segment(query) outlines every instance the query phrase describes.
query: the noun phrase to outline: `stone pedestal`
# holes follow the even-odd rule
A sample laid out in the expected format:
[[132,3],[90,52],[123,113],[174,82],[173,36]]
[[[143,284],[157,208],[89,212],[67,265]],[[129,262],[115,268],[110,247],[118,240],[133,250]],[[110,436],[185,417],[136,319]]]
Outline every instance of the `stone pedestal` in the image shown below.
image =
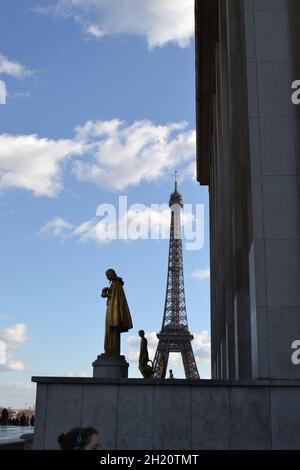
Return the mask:
[[119,358],[110,358],[102,354],[93,362],[93,377],[96,378],[100,377],[103,378],[128,378],[128,369],[129,365],[126,361],[124,356],[120,356]]

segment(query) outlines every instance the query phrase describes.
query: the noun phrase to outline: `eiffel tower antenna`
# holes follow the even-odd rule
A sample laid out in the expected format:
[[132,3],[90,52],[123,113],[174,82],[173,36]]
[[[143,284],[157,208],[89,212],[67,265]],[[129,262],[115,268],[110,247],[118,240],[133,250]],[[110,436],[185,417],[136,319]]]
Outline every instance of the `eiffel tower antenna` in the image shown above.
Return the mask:
[[164,378],[166,373],[170,352],[176,352],[181,353],[186,377],[188,379],[200,379],[191,343],[194,336],[189,332],[186,308],[184,286],[183,263],[182,250],[181,227],[181,212],[183,205],[182,195],[178,192],[177,181],[177,169],[175,172],[175,187],[173,192],[170,197],[169,204],[171,211],[170,238],[169,251],[167,283],[164,312],[161,331],[157,336],[159,340],[153,363],[154,377],[159,377]]

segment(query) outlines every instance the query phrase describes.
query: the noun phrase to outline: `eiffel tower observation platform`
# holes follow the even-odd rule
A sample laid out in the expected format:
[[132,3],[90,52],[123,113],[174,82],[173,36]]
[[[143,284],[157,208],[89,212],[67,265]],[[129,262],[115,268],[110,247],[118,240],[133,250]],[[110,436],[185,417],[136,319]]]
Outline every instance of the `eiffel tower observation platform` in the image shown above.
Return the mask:
[[57,435],[78,426],[84,427],[93,426],[100,432],[102,450],[185,450],[258,449],[300,449],[300,380],[229,381],[173,379],[168,380],[150,379],[128,379],[33,377],[33,382],[37,382],[37,395],[34,449],[57,449]]

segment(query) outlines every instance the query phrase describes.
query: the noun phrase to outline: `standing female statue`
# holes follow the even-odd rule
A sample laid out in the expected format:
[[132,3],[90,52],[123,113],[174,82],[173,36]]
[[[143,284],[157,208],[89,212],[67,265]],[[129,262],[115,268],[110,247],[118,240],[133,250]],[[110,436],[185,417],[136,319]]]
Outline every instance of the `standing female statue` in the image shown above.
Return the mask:
[[148,378],[153,376],[154,370],[153,372],[153,367],[148,364],[149,362],[153,362],[149,360],[148,349],[148,345],[144,330],[139,330],[139,335],[141,339],[140,346],[139,365],[139,369],[144,378]]
[[113,269],[108,269],[106,272],[106,276],[110,283],[110,286],[103,288],[101,296],[107,299],[107,304],[105,324],[105,335],[104,346],[105,356],[109,358],[116,358],[120,357],[120,337],[121,333],[126,332],[133,327],[131,316],[123,287],[124,283],[122,278],[118,277],[116,273]]

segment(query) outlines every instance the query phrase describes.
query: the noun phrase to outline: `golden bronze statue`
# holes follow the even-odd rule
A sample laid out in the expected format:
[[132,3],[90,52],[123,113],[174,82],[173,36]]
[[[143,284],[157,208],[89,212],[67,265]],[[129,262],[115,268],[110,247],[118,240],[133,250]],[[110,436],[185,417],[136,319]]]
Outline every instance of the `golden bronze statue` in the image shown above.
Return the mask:
[[108,269],[106,272],[106,276],[110,283],[110,286],[102,289],[101,297],[107,298],[107,303],[105,325],[104,355],[109,358],[120,358],[120,339],[121,333],[126,332],[133,327],[131,316],[123,287],[124,283],[122,278],[118,277],[116,273],[113,269]]
[[139,336],[141,337],[140,349],[139,362],[139,369],[144,378],[148,378],[152,376],[153,374],[153,368],[148,363],[153,361],[149,361],[148,349],[148,345],[144,330],[140,330],[139,332]]

